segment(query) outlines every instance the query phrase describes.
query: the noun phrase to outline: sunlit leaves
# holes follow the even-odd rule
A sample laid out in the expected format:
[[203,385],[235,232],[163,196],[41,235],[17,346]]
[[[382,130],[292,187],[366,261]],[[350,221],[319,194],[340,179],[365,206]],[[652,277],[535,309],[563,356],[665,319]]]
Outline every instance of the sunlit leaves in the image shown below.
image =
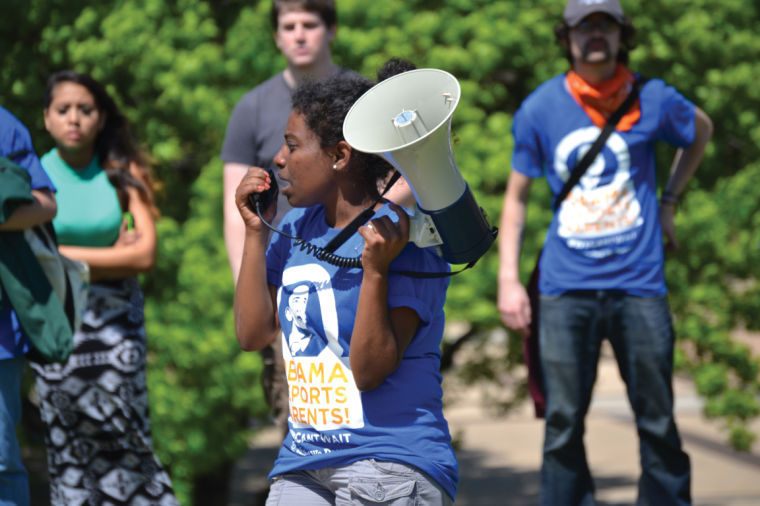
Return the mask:
[[[0,67],[0,102],[29,125],[39,152],[53,146],[40,119],[44,87],[49,72],[69,67],[92,73],[106,84],[155,160],[154,169],[165,186],[158,199],[164,217],[159,223],[159,257],[157,269],[144,279],[150,355],[149,382],[155,444],[163,461],[169,462],[176,487],[187,501],[193,477],[238,456],[244,449],[247,417],[264,411],[258,380],[259,356],[238,351],[232,324],[232,286],[221,233],[221,164],[218,157],[229,113],[241,94],[283,68],[285,62],[274,45],[269,16],[271,1],[149,0],[88,1],[84,0],[5,0],[6,14],[0,21],[5,46]],[[728,437],[737,447],[746,448],[753,436],[745,427],[758,411],[758,359],[748,351],[760,328],[760,164],[760,6],[754,0],[623,0],[624,7],[638,29],[638,48],[631,53],[631,67],[646,76],[663,78],[708,113],[715,124],[715,136],[675,218],[681,251],[667,257],[666,274],[679,344],[675,364],[693,374],[710,414],[725,420]],[[334,60],[371,78],[389,56],[405,57],[421,67],[441,68],[456,75],[462,87],[462,98],[453,118],[453,149],[459,168],[493,225],[498,225],[504,188],[510,169],[512,116],[523,99],[543,81],[568,68],[552,29],[559,20],[564,0],[409,0],[402,2],[339,0],[339,31],[333,47]],[[495,244],[474,268],[452,279],[446,309],[449,322],[467,322],[466,328],[489,329],[500,325],[495,305],[498,258]],[[551,217],[549,188],[541,181],[534,183],[528,205],[521,273],[526,280]],[[502,347],[500,356],[488,357],[467,369],[469,377],[503,378],[519,360],[519,338],[513,336]],[[665,180],[674,150],[657,150],[661,182]]]

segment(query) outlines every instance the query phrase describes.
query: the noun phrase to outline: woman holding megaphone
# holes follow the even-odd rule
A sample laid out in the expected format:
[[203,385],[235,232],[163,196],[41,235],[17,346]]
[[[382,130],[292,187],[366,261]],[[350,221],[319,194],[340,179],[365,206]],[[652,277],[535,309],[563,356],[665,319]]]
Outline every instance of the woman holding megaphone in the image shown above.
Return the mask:
[[[408,242],[409,219],[401,207],[380,200],[377,185],[392,167],[379,157],[354,150],[343,138],[342,123],[352,104],[373,85],[366,79],[346,75],[302,86],[295,91],[284,144],[274,160],[286,185],[280,189],[294,208],[280,222],[281,233],[270,237],[264,220],[271,221],[276,212],[274,204],[256,213],[248,196],[266,192],[273,183],[266,170],[251,167],[236,191],[236,203],[246,226],[242,264],[235,295],[235,324],[238,341],[244,350],[257,350],[281,338],[289,389],[289,430],[270,475],[271,487],[267,504],[299,504],[316,505],[368,501],[381,504],[409,499],[409,503],[450,505],[455,497],[458,469],[447,424],[443,416],[439,348],[443,330],[447,278],[418,279],[398,274],[402,271],[442,272],[449,267],[437,254]],[[322,260],[321,252],[358,215],[368,207],[376,216],[335,248],[334,255],[360,258],[360,266],[341,266]]]

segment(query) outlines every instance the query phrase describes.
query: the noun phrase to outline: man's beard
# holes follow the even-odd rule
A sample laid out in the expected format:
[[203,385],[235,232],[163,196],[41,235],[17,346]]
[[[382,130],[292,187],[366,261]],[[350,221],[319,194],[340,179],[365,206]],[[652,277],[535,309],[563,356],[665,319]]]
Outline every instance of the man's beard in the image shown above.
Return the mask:
[[611,60],[613,56],[611,53],[609,45],[605,39],[599,38],[595,39],[589,40],[583,48],[582,53],[582,61],[586,63],[605,63]]

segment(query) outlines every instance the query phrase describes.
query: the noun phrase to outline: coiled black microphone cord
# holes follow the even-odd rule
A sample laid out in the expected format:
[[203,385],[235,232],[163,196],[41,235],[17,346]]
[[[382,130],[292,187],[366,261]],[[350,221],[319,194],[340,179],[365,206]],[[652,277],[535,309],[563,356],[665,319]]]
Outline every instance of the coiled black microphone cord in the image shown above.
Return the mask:
[[[362,268],[361,256],[351,258],[337,255],[332,252],[360,227],[374,215],[373,207],[382,199],[377,200],[373,205],[363,211],[324,248],[316,246],[303,240],[302,238],[288,234],[274,227],[262,217],[262,200],[259,193],[249,195],[249,205],[254,209],[262,223],[271,230],[294,241],[294,245],[318,259],[342,268]],[[448,277],[458,274],[474,266],[477,261],[472,261],[458,271],[438,272],[390,271],[392,273],[420,279],[430,279]],[[396,172],[387,185],[383,195],[387,192],[388,188],[400,177],[400,173]]]
[[361,268],[361,257],[356,257],[352,258],[340,256],[305,241],[302,238],[288,234],[274,227],[262,217],[261,208],[261,202],[255,199],[255,210],[261,222],[271,230],[280,234],[294,241],[294,245],[298,247],[301,251],[305,251],[318,259],[339,267],[346,268]]

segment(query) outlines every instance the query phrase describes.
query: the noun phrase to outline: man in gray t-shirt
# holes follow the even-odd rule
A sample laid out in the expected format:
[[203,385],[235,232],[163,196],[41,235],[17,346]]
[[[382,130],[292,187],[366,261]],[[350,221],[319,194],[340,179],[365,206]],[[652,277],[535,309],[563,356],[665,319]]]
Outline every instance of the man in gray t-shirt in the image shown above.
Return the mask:
[[[239,269],[242,250],[242,235],[244,231],[238,210],[234,206],[234,191],[248,167],[253,166],[272,169],[279,186],[281,182],[277,176],[278,170],[272,160],[283,144],[283,137],[291,105],[291,88],[286,81],[285,72],[280,72],[246,93],[235,106],[229,120],[223,145],[221,157],[224,162],[225,194],[225,240],[231,269],[236,280]],[[290,208],[285,197],[279,195],[277,214],[274,221],[275,225]]]
[[[236,188],[250,166],[270,168],[277,174],[273,159],[283,144],[284,133],[291,106],[291,91],[305,79],[321,79],[337,74],[343,70],[332,62],[330,48],[337,30],[334,0],[273,0],[271,14],[275,43],[287,60],[287,68],[245,94],[234,108],[229,121],[221,154],[224,165],[224,237],[233,278],[237,282],[241,261],[245,228],[234,200]],[[262,379],[265,395],[274,415],[276,423],[285,433],[287,429],[288,406],[287,383],[281,358],[280,341],[276,339],[272,346],[261,351],[265,367]],[[286,199],[280,196],[278,200],[277,221],[290,209]]]
[[[233,277],[237,279],[243,247],[244,226],[234,202],[235,189],[250,166],[270,168],[276,173],[273,158],[282,146],[285,127],[291,108],[290,98],[292,89],[305,79],[319,79],[331,76],[342,70],[332,62],[330,47],[337,29],[334,0],[273,0],[272,11],[272,23],[275,43],[287,60],[287,66],[284,70],[245,94],[235,107],[229,120],[221,155],[224,165],[224,236]],[[278,217],[281,218],[288,204],[283,197],[278,204]]]

